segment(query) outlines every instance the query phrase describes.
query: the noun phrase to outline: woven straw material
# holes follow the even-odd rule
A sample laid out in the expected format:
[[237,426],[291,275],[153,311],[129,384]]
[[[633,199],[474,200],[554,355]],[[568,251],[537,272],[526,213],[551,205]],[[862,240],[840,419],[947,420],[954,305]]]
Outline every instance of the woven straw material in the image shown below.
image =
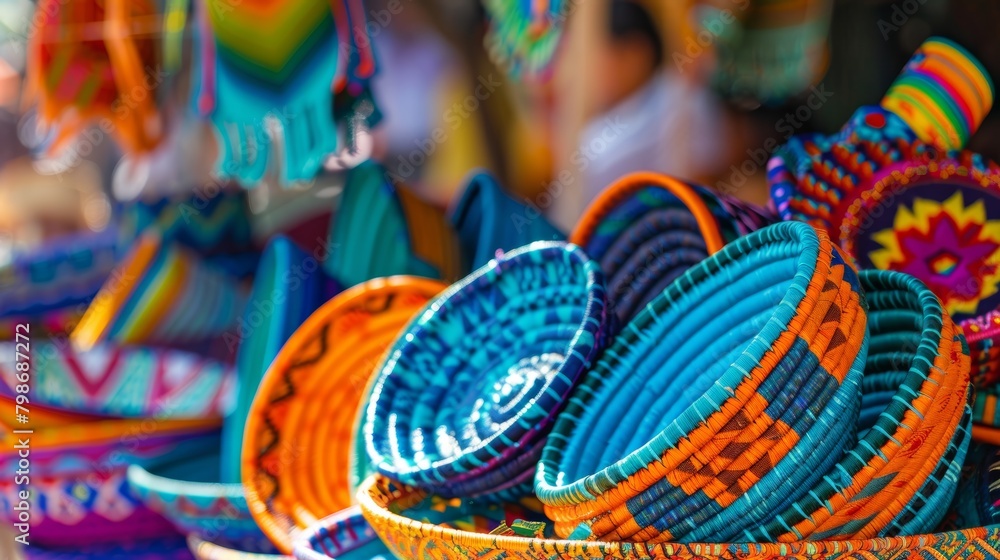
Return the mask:
[[236,366],[239,376],[238,391],[233,412],[226,418],[223,434],[221,483],[237,483],[241,480],[240,467],[245,422],[261,379],[283,345],[295,330],[319,307],[341,290],[336,282],[327,276],[316,258],[301,249],[285,236],[276,236],[270,240],[261,258],[245,312],[237,332],[239,337]]
[[247,289],[235,279],[216,267],[205,263],[195,254],[174,244],[166,244],[158,232],[151,230],[142,235],[90,306],[70,338],[79,347],[85,349],[105,341],[124,343],[178,343],[204,340],[218,336],[236,325],[247,299]]
[[960,482],[943,527],[950,529],[962,529],[1000,525],[1000,448],[990,444],[973,443],[970,447],[962,472]]
[[723,245],[773,222],[774,218],[765,210],[722,194],[669,177],[652,173],[635,173],[624,177],[606,189],[587,209],[569,239],[583,248],[589,256],[599,262],[607,282],[609,298],[620,324],[625,324],[668,285],[688,268],[721,249]]
[[915,278],[891,271],[862,271],[859,276],[869,305],[870,348],[863,387],[862,411],[859,420],[859,439],[807,494],[749,535],[754,539],[787,541],[808,539],[867,538],[923,533],[937,527],[955,490],[958,474],[969,444],[971,411],[968,350],[963,338],[934,295]]
[[[30,386],[31,403],[64,412],[127,418],[156,418],[158,422],[176,419],[219,419],[229,410],[234,386],[233,367],[186,352],[160,348],[104,344],[79,352],[70,345],[39,340],[32,342]],[[17,377],[15,343],[0,343],[0,395],[8,399],[16,398]],[[12,408],[0,414],[3,418],[14,412]]]
[[291,560],[291,557],[282,555],[250,553],[232,549],[207,541],[194,535],[188,536],[188,548],[197,560]]
[[293,550],[295,560],[390,560],[391,553],[365,519],[359,507],[354,506],[322,520],[299,535]]
[[509,251],[536,241],[564,241],[566,236],[548,222],[538,209],[525,206],[507,194],[494,177],[486,172],[478,172],[469,178],[460,196],[449,211],[449,219],[459,238],[462,256],[463,268],[466,274],[486,264],[495,257],[498,251]]
[[245,430],[242,476],[252,514],[264,531],[282,552],[291,552],[291,533],[351,505],[352,452],[356,449],[357,415],[367,385],[386,349],[411,319],[424,308],[425,304],[447,286],[435,281],[413,277],[393,277],[373,280],[344,291],[314,312],[282,347],[262,381],[250,409]]
[[769,511],[801,496],[851,443],[859,407],[862,371],[867,351],[866,318],[855,272],[842,259],[826,235],[803,223],[780,223],[745,236],[683,274],[628,324],[585,378],[557,422],[538,469],[535,488],[559,536],[593,540],[731,542],[743,529],[755,528]]
[[397,339],[374,383],[363,424],[369,459],[380,473],[450,496],[480,496],[499,493],[512,498],[530,493],[531,477],[546,435],[573,386],[602,349],[609,325],[603,281],[598,266],[573,244],[537,242],[501,256],[449,288]]
[[977,390],[975,395],[972,414],[974,435],[975,439],[996,445],[1000,445],[1000,385],[995,384],[984,389]]
[[502,558],[506,560],[577,560],[592,559],[613,560],[741,560],[802,559],[902,560],[912,558],[933,558],[939,560],[964,560],[972,558],[1000,558],[1000,528],[981,528],[943,533],[865,540],[796,542],[786,543],[696,544],[665,543],[661,544],[590,542],[496,535],[456,528],[453,523],[434,524],[416,520],[408,508],[425,498],[423,492],[397,486],[389,481],[372,477],[363,485],[359,498],[362,511],[380,537],[400,560],[414,560],[432,558],[446,560],[466,560],[474,558]]

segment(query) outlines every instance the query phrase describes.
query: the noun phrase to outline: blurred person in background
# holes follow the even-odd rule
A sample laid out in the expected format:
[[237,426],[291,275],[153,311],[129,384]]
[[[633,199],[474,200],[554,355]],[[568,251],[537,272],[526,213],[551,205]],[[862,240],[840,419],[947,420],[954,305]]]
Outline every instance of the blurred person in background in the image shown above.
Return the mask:
[[603,37],[597,38],[600,47],[596,50],[594,92],[596,113],[587,123],[581,133],[579,151],[572,163],[581,169],[584,181],[584,203],[588,202],[619,177],[634,171],[655,171],[687,179],[707,181],[725,169],[733,129],[726,106],[709,90],[701,84],[692,69],[677,65],[665,56],[664,40],[652,16],[640,3],[630,0],[612,0]]

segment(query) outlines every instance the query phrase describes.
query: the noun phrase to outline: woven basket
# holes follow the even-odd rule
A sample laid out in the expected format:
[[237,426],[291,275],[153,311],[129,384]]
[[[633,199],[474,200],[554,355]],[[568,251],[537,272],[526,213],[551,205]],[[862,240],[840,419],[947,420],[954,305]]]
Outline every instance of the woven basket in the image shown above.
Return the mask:
[[530,493],[531,477],[547,433],[574,384],[602,348],[608,327],[604,287],[599,268],[577,246],[551,242],[537,242],[497,258],[447,290],[397,339],[374,383],[364,422],[364,434],[370,460],[382,474],[451,496],[518,495]]
[[371,279],[396,275],[413,275],[450,280],[456,278],[460,267],[458,245],[447,225],[442,211],[424,202],[401,187],[397,188],[388,182],[388,173],[379,165],[369,162],[350,170],[339,207],[336,211],[330,230],[329,246],[335,248],[324,266],[330,274],[348,288]]
[[603,191],[585,212],[569,239],[583,248],[589,256],[599,262],[607,282],[609,298],[620,323],[625,324],[685,270],[721,249],[723,245],[773,222],[774,218],[762,209],[728,196],[712,192],[708,189],[654,173],[635,173],[624,177]]
[[463,269],[467,273],[484,265],[497,256],[497,251],[509,251],[536,241],[565,241],[565,236],[549,223],[537,208],[528,207],[518,202],[506,193],[493,176],[486,172],[478,172],[468,179],[462,193],[449,211],[449,218],[452,226],[458,234],[462,256]]
[[392,557],[389,549],[385,546],[363,516],[358,506],[354,506],[323,519],[302,533],[296,541],[293,552],[296,560],[388,560]]
[[248,417],[243,448],[243,480],[252,514],[269,538],[285,553],[291,552],[292,533],[352,504],[349,480],[354,474],[351,455],[355,449],[356,419],[367,383],[384,352],[408,322],[445,286],[439,282],[413,277],[394,277],[373,280],[342,292],[311,315],[281,349],[261,383]]
[[[1000,528],[982,528],[935,534],[865,540],[796,542],[788,543],[690,544],[666,543],[658,544],[588,542],[489,534],[490,527],[496,524],[494,517],[469,519],[469,510],[452,502],[435,517],[447,520],[450,514],[463,519],[429,523],[417,520],[424,512],[413,515],[409,509],[426,498],[423,492],[397,486],[389,480],[372,478],[366,482],[359,494],[360,508],[379,536],[399,559],[412,560],[431,558],[446,560],[462,560],[498,557],[507,560],[579,560],[599,558],[605,560],[692,560],[839,559],[894,560],[904,558],[934,558],[940,560],[964,560],[972,558],[1000,558]],[[484,528],[481,532],[465,529],[471,526]],[[520,516],[524,512],[518,508],[513,515]]]
[[225,547],[205,540],[194,535],[188,536],[188,548],[197,560],[291,560],[291,557],[281,555],[252,553],[244,552]]
[[784,502],[801,497],[851,444],[859,407],[862,371],[867,351],[866,317],[857,277],[825,235],[802,223],[781,223],[745,236],[683,274],[629,323],[582,382],[558,420],[538,468],[535,489],[560,537],[596,540],[648,542],[731,542]]
[[243,551],[273,553],[277,551],[254,522],[245,499],[243,488],[240,484],[222,484],[213,481],[219,471],[219,454],[208,453],[199,457],[166,465],[161,465],[151,471],[136,465],[130,466],[127,471],[128,481],[133,493],[145,506],[169,520],[182,535],[194,535],[218,544]]
[[236,325],[246,303],[247,291],[243,285],[220,269],[204,262],[195,254],[174,244],[166,244],[158,232],[150,230],[138,239],[125,259],[111,276],[89,307],[71,337],[74,343],[84,350],[104,341],[123,343],[188,343],[218,337]]
[[[59,412],[125,418],[155,418],[159,421],[174,419],[219,419],[229,410],[234,386],[233,370],[230,366],[186,352],[158,348],[104,344],[79,352],[70,345],[33,339],[31,356],[30,397],[31,404],[47,407]],[[17,380],[15,343],[0,343],[0,395],[10,400],[16,397]],[[12,406],[0,413],[0,419],[15,412]],[[36,417],[31,414],[33,425],[39,427]]]
[[958,487],[943,526],[949,529],[961,529],[1000,525],[1000,448],[988,444],[974,443],[970,446]]

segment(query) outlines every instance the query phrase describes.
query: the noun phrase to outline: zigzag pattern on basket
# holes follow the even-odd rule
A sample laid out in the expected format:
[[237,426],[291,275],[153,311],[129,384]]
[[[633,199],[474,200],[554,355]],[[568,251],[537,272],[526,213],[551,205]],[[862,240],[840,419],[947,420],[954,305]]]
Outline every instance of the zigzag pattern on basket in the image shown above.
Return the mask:
[[331,512],[350,506],[352,480],[368,473],[363,458],[352,457],[360,445],[355,420],[370,378],[384,353],[400,331],[445,285],[434,281],[412,277],[393,277],[373,280],[342,292],[313,313],[281,349],[260,385],[249,414],[245,431],[242,476],[252,513],[264,531],[283,552],[291,553],[291,534],[310,525]]

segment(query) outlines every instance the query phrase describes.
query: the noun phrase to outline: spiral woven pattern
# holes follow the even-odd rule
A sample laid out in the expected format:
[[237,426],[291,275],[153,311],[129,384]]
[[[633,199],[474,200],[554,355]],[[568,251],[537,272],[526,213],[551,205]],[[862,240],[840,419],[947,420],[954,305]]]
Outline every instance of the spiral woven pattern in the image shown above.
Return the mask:
[[531,476],[547,433],[570,390],[602,348],[608,326],[603,280],[597,266],[577,246],[550,242],[538,242],[499,257],[447,290],[414,322],[392,348],[376,380],[365,415],[364,434],[370,459],[380,473],[448,495],[467,496],[501,493],[513,497],[530,492]]
[[745,236],[682,275],[626,326],[576,391],[553,431],[536,476],[536,491],[559,536],[595,540],[647,542],[679,541],[731,542],[740,529],[756,527],[761,515],[804,492],[850,444],[858,412],[862,370],[867,349],[866,319],[856,274],[842,259],[826,235],[805,224],[784,222]]
[[293,550],[296,560],[390,560],[393,556],[363,516],[358,506],[354,506],[322,520],[302,533],[297,540]]
[[[420,512],[415,514],[408,509],[425,497],[423,492],[400,486],[384,479],[373,478],[365,483],[359,496],[362,511],[380,537],[398,558],[438,558],[444,560],[499,557],[509,560],[579,560],[585,558],[600,558],[606,560],[660,560],[665,559],[690,560],[804,559],[831,559],[900,560],[908,558],[930,558],[950,560],[1000,557],[1000,528],[979,528],[962,531],[865,540],[816,541],[784,543],[683,544],[677,543],[648,544],[576,541],[489,534],[489,530],[475,531],[448,522],[432,523],[419,520]],[[447,518],[450,512],[446,510],[438,516]]]
[[620,324],[625,324],[685,270],[721,249],[723,245],[773,222],[774,218],[765,210],[722,194],[669,177],[652,173],[635,173],[624,177],[606,189],[587,209],[571,236],[571,241],[581,246],[589,256],[599,262],[606,278],[609,297]]
[[356,448],[357,416],[368,383],[384,353],[403,328],[446,285],[417,277],[393,277],[376,279],[344,291],[314,312],[293,334],[279,352],[260,385],[249,412],[243,444],[242,475],[251,512],[268,537],[285,553],[291,553],[291,533],[351,505],[350,481],[356,468],[365,468],[350,457]]

